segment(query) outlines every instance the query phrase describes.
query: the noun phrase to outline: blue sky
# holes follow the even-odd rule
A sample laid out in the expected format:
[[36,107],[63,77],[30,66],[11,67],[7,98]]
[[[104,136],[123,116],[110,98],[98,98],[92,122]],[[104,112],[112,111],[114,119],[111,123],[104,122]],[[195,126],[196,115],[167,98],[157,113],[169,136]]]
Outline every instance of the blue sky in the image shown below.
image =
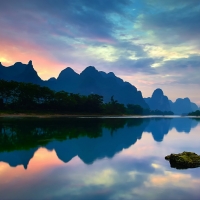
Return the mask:
[[183,98],[188,97],[200,106],[200,0],[168,0],[164,1],[156,0],[58,0],[50,0],[46,1],[42,0],[0,0],[0,60],[5,66],[9,66],[18,61],[26,63],[31,60],[40,77],[45,80],[51,77],[57,77],[60,71],[69,66],[79,73],[86,67],[90,65],[94,66],[100,71],[113,72],[118,76],[131,83],[141,91],[144,97],[151,96],[152,92],[157,88],[162,88],[165,94],[173,101],[179,97]]

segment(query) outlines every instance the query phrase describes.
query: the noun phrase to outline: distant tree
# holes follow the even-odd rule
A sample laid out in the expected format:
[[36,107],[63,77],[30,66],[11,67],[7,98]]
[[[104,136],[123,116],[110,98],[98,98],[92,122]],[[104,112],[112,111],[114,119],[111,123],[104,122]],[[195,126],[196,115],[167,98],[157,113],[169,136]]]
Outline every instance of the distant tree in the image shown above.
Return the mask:
[[129,114],[142,115],[143,113],[143,109],[140,105],[128,104],[127,103],[127,107],[126,111],[127,109],[127,114]]
[[1,97],[0,102],[0,109],[3,109],[4,107],[3,99]]
[[191,112],[187,115],[192,116],[200,116],[200,110],[195,110],[197,111]]
[[84,109],[86,112],[95,113],[101,113],[102,111],[103,100],[103,96],[102,96],[95,94],[91,94],[85,99],[84,104]]
[[112,96],[110,102],[109,102],[105,104],[104,103],[104,107],[103,110],[104,108],[104,113],[107,114],[124,114],[126,113],[126,109],[124,105],[125,104],[121,104],[117,102],[119,101],[113,99],[115,98]]
[[175,114],[171,111],[165,111],[155,110],[151,110],[149,114],[150,115],[173,115]]

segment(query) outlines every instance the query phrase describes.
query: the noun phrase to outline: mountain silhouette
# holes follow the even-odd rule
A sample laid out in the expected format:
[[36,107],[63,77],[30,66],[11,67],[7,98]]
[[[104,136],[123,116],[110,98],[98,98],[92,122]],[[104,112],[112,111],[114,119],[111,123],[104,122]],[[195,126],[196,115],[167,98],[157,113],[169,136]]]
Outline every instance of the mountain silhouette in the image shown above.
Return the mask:
[[192,102],[191,103],[191,107],[193,113],[195,111],[200,109],[198,107],[195,103]]
[[136,87],[127,82],[125,82],[121,79],[115,76],[113,72],[106,73],[98,70],[94,67],[90,66],[86,68],[79,74],[69,67],[61,71],[57,79],[53,77],[48,80],[44,81],[39,77],[37,73],[34,69],[31,60],[27,65],[19,62],[14,64],[14,65],[9,67],[5,67],[0,63],[0,79],[17,81],[22,82],[27,82],[41,85],[42,86],[46,86],[56,91],[60,91],[62,90],[71,93],[78,93],[83,95],[96,94],[102,95],[104,98],[104,102],[109,102],[112,95],[119,103],[128,104],[133,104],[142,106],[144,108],[148,108],[148,106],[144,100],[140,91],[137,91]]
[[163,91],[159,88],[155,90],[152,95],[150,99],[150,96],[149,98],[145,98],[146,103],[148,104],[150,109],[153,110],[170,111],[171,111],[170,105],[169,102],[168,97],[164,95]]
[[58,79],[53,77],[48,80],[44,81],[39,77],[33,66],[32,61],[29,61],[27,65],[20,62],[17,62],[13,65],[9,67],[5,67],[0,63],[0,79],[11,81],[11,80],[20,82],[24,82],[37,84],[41,86],[46,86],[56,91],[60,91],[62,90],[71,93],[78,93],[83,95],[96,94],[103,95],[105,103],[110,101],[112,95],[119,103],[128,104],[133,104],[142,106],[144,108],[149,108],[152,110],[171,111],[175,114],[179,115],[184,114],[195,111],[199,109],[195,103],[191,102],[189,98],[179,98],[174,102],[168,99],[168,97],[164,95],[163,91],[159,88],[154,91],[151,97],[143,98],[142,93],[138,91],[136,87],[127,82],[125,82],[114,74],[113,72],[106,73],[102,71],[98,71],[94,66],[90,66],[86,68],[79,74],[75,72],[72,68],[68,67],[60,72]]
[[145,98],[144,99],[145,101],[148,105],[151,110],[171,111],[175,114],[178,115],[187,114],[194,111],[198,110],[198,106],[195,103],[191,102],[189,98],[182,98],[184,99],[179,98],[174,102],[173,102],[166,96],[164,94],[162,90],[162,89],[159,88],[155,90],[154,91],[151,97]]
[[11,80],[15,81],[24,82],[28,82],[36,84],[42,85],[43,82],[34,69],[32,63],[32,61],[29,61],[27,65],[20,62],[15,63],[14,65],[9,67],[4,67],[1,63],[0,66],[0,79],[11,81]]
[[179,115],[186,114],[187,114],[194,111],[198,110],[198,106],[195,103],[191,102],[189,98],[177,98],[175,102],[169,101],[172,112],[174,112],[174,113]]

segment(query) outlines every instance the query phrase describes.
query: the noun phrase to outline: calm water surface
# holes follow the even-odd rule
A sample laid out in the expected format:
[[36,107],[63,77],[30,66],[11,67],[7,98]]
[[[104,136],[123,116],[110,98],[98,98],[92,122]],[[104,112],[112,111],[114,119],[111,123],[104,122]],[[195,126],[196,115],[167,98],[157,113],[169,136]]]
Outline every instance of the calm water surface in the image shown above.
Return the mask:
[[142,118],[138,119],[130,118],[81,118],[75,119],[64,118],[48,119],[0,118],[0,199],[54,199],[113,200],[153,199],[162,200],[168,199],[175,200],[177,199],[186,200],[200,199],[200,168],[181,170],[171,168],[169,162],[163,158],[170,153],[179,153],[183,151],[193,151],[200,155],[200,120],[188,118]]

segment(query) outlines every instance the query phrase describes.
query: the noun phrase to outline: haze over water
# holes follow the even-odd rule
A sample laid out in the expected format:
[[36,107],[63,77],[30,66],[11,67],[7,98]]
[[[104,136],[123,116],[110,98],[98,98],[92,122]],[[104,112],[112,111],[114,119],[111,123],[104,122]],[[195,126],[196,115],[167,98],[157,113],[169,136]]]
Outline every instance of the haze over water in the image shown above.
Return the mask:
[[200,168],[181,170],[171,168],[169,162],[164,159],[165,156],[172,153],[179,153],[183,151],[192,151],[200,154],[199,142],[200,136],[200,120],[189,118],[55,118],[43,119],[31,118],[27,119],[23,118],[1,118],[0,124],[0,199],[83,199],[87,200],[92,199],[107,199],[111,200],[126,199],[200,199],[200,193],[199,189],[200,179]]

